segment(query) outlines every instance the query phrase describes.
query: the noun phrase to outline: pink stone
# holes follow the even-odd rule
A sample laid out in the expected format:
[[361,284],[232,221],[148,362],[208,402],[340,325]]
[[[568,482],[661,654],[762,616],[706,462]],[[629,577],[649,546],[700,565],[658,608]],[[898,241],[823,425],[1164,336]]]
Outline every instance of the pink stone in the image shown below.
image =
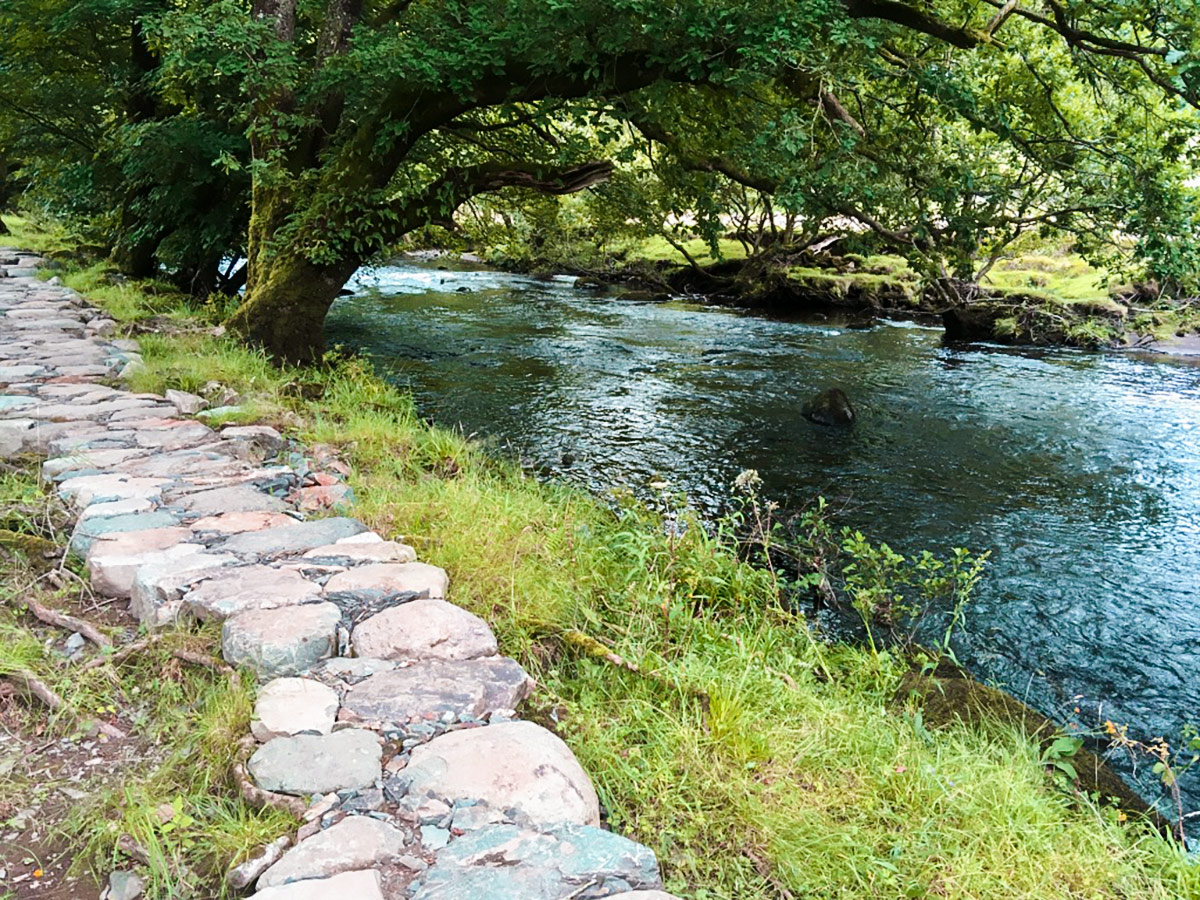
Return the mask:
[[219,573],[195,587],[184,598],[184,607],[200,620],[221,620],[242,612],[293,606],[316,600],[320,594],[320,587],[304,578],[300,573],[288,568],[276,568],[264,565],[250,565],[235,568]]
[[256,531],[280,525],[290,524],[296,520],[284,514],[266,511],[236,511],[213,516],[207,516],[192,523],[191,528],[196,533],[214,533],[224,535]]
[[351,637],[356,656],[386,659],[429,659],[462,660],[493,656],[497,653],[497,640],[488,625],[480,618],[444,600],[421,598],[382,611],[356,626]]
[[441,599],[446,596],[449,581],[447,573],[441,568],[418,562],[405,563],[382,563],[360,566],[331,578],[326,587],[326,593],[334,593],[363,591],[382,594],[390,594],[412,592],[420,594],[427,593],[430,598]]

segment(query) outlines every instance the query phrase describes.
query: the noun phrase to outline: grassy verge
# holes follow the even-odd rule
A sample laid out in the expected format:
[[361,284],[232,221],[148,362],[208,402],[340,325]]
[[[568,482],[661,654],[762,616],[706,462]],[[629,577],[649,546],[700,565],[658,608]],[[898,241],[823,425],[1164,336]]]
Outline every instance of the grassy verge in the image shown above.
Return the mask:
[[[258,414],[304,442],[333,444],[352,466],[358,514],[387,537],[401,535],[452,575],[453,598],[493,623],[505,652],[520,660],[541,683],[530,714],[563,734],[597,783],[611,826],[655,848],[663,862],[669,889],[692,899],[834,898],[1179,898],[1200,896],[1200,872],[1157,834],[1057,785],[1041,763],[1038,750],[1013,724],[929,729],[915,705],[894,700],[905,666],[890,654],[816,642],[802,619],[781,611],[772,574],[747,565],[700,527],[668,536],[657,516],[631,504],[619,512],[574,489],[537,483],[455,433],[423,424],[408,397],[373,376],[364,361],[343,359],[309,371],[272,368],[261,356],[212,331],[200,313],[125,285],[117,301],[91,289],[101,275],[95,268],[62,275],[127,322],[171,312],[183,332],[142,337],[147,369],[138,376],[138,390],[192,389],[216,379],[241,393]],[[186,865],[245,850],[260,825],[227,803],[220,755],[208,756],[204,739],[166,732],[164,746],[190,748],[195,774],[169,767],[161,779],[176,785],[195,840],[180,851]],[[109,796],[71,836],[101,857],[110,852],[115,821],[132,828],[148,808],[173,799],[168,788],[132,802]],[[580,649],[579,632],[601,641],[640,670],[634,673]],[[229,716],[198,713],[213,723],[244,719],[236,693]]]

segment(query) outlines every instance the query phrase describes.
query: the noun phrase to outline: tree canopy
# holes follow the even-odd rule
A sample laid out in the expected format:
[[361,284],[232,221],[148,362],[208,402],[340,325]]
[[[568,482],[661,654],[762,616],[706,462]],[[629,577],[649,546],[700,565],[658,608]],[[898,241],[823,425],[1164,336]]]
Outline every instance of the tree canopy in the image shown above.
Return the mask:
[[562,195],[586,191],[615,208],[614,222],[686,222],[711,234],[747,203],[787,220],[788,241],[866,234],[911,259],[929,279],[973,279],[998,249],[1032,229],[1062,231],[1094,259],[1119,259],[1183,290],[1193,290],[1200,260],[1193,174],[1200,97],[1200,24],[1189,0],[1027,0],[798,0],[772,4],[756,0],[380,0],[273,0],[198,2],[27,0],[0,4],[0,135],[33,200],[88,221],[130,269],[162,268],[206,290],[239,286],[230,262],[246,256],[246,294],[231,324],[278,355],[304,362],[321,353],[324,314],[351,273],[419,230],[453,226],[455,211],[482,195]]

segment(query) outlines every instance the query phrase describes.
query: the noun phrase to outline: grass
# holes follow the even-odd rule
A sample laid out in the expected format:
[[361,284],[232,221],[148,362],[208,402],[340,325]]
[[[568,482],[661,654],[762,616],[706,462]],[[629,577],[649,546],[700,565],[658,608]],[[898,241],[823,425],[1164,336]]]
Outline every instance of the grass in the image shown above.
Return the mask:
[[[214,655],[220,639],[215,628],[180,628],[164,635],[158,643],[120,664],[83,671],[67,663],[58,648],[66,632],[42,626],[21,610],[21,600],[32,597],[46,606],[75,613],[92,599],[80,580],[67,578],[62,588],[42,577],[44,564],[24,556],[12,541],[2,541],[3,578],[0,582],[0,676],[24,669],[61,696],[66,708],[52,715],[36,704],[9,706],[4,724],[24,734],[77,739],[95,736],[90,722],[96,718],[115,719],[134,736],[133,758],[118,785],[84,782],[74,785],[93,793],[90,800],[75,805],[56,821],[39,821],[39,828],[56,848],[69,847],[79,870],[90,866],[99,876],[130,863],[118,849],[118,839],[126,834],[149,853],[150,896],[174,896],[181,885],[203,886],[207,896],[225,896],[220,886],[224,868],[289,827],[292,820],[276,811],[254,811],[238,801],[229,774],[237,741],[248,729],[254,692],[239,679],[184,664],[172,652],[179,649]],[[67,534],[57,528],[68,520],[38,479],[36,461],[30,459],[27,466],[0,474],[0,526],[9,532],[65,543]],[[54,788],[54,780],[33,782],[17,770],[0,783],[0,807],[21,808]],[[110,622],[105,629],[119,643],[131,626]],[[80,773],[66,770],[63,781]]]
[[[254,403],[262,416],[302,441],[333,444],[352,467],[357,514],[387,537],[402,537],[452,574],[452,598],[494,624],[504,652],[520,660],[541,684],[527,714],[562,733],[595,780],[612,827],[650,845],[662,859],[669,890],[691,899],[948,897],[958,900],[1200,897],[1200,870],[1156,834],[1087,798],[1066,793],[1039,764],[1038,749],[1012,724],[930,730],[915,705],[895,698],[905,666],[894,656],[816,642],[802,618],[781,611],[772,574],[747,565],[699,526],[668,536],[659,517],[628,501],[615,508],[569,487],[536,482],[456,433],[422,423],[409,397],[376,378],[363,360],[341,359],[309,371],[280,369],[226,337],[216,337],[198,325],[184,334],[142,338],[146,369],[136,377],[137,390],[188,389],[218,379]],[[252,816],[227,800],[227,741],[243,727],[249,698],[207,674],[165,684],[148,663],[141,673],[148,720],[172,753],[160,771],[108,798],[70,833],[103,860],[120,828],[161,844],[157,897],[180,863],[206,872],[287,824]],[[147,812],[178,797],[192,822],[178,836],[164,835]],[[573,633],[584,632],[639,666],[636,673],[578,650]]]

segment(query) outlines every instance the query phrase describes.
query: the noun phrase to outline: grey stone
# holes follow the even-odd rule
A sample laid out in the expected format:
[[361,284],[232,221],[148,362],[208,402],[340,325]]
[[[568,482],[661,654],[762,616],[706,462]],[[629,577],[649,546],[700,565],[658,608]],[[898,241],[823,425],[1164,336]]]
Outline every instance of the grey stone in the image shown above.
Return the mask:
[[218,549],[245,557],[255,556],[267,557],[302,553],[312,548],[334,542],[340,538],[366,531],[366,526],[356,520],[339,517],[334,517],[236,535],[229,538],[217,545]]
[[389,671],[400,665],[397,661],[366,657],[336,657],[325,660],[312,668],[310,675],[327,682],[333,682],[345,685],[353,685],[380,672]]
[[480,718],[498,709],[513,709],[527,696],[533,682],[518,663],[505,657],[457,661],[433,660],[375,674],[349,689],[343,700],[344,714],[372,724],[400,723],[450,713],[456,718],[466,716]]
[[[120,503],[120,509],[142,508],[148,510],[152,509],[153,503],[144,497],[136,497],[123,500],[97,503],[86,508],[76,524],[69,545],[71,552],[84,556],[97,538],[122,533],[163,528],[177,525],[181,519],[178,514],[168,510],[159,510],[139,512],[116,512]],[[105,513],[112,510],[114,514]]]
[[327,879],[310,879],[264,889],[253,895],[251,900],[384,900],[379,873],[373,870],[360,870],[339,874]]
[[138,477],[122,474],[102,474],[72,479],[58,487],[59,496],[69,500],[78,508],[86,507],[92,503],[134,498],[156,500],[161,497],[163,488],[171,483],[169,479],[159,478]]
[[599,802],[593,785],[566,744],[546,729],[529,722],[517,721],[446,733],[412,750],[409,764],[398,776],[408,787],[410,797],[434,796],[452,802],[459,799],[480,800],[498,809],[516,808],[536,822],[599,825]]
[[366,563],[408,563],[415,562],[417,558],[416,551],[412,547],[393,541],[380,540],[372,542],[342,541],[338,543],[315,548],[305,553],[303,558],[326,564],[332,564],[348,566]]
[[[182,597],[195,576],[239,562],[233,555],[213,553],[198,548],[187,553],[152,559],[139,567],[135,575],[130,595],[130,610],[145,625],[152,627],[164,625],[176,621],[182,612]],[[179,547],[194,547],[190,544]]]
[[178,390],[169,389],[165,393],[165,399],[176,407],[182,415],[193,415],[208,406],[208,401],[198,395]]
[[218,574],[200,584],[184,596],[184,608],[201,621],[223,620],[243,612],[293,606],[318,600],[320,595],[320,587],[293,570],[259,565],[250,565],[235,568]]
[[30,449],[32,444],[36,437],[36,421],[29,419],[12,419],[5,421],[0,421],[0,458],[9,458]]
[[412,896],[414,900],[561,900],[566,897],[593,900],[632,890],[662,888],[657,861],[651,850],[613,833],[592,827],[566,825],[534,831],[511,825],[493,825],[468,833],[438,852],[433,866],[423,874]]
[[110,872],[107,899],[112,900],[135,900],[143,895],[145,888],[145,884],[142,878],[135,872],[123,871]]
[[357,729],[348,729],[325,735],[301,735],[277,738],[261,746],[250,758],[247,768],[257,784],[265,790],[296,795],[324,794],[345,789],[360,789],[372,786],[381,776],[381,749],[378,738],[373,732]]
[[250,455],[255,458],[266,459],[274,456],[284,447],[284,438],[273,428],[262,425],[252,425],[248,426],[232,426],[221,429],[220,435],[222,439],[245,444]]
[[[356,655],[392,659],[441,659],[458,660],[494,656],[497,651],[496,638],[486,623],[478,617],[443,600],[419,598],[406,603],[386,609],[357,625],[352,634],[352,641]],[[340,574],[326,584],[326,593],[332,593],[330,587]]]
[[164,558],[175,558],[202,549],[199,545],[178,546],[192,535],[186,528],[166,527],[142,531],[129,531],[102,537],[92,541],[85,558],[93,588],[102,595],[109,597],[126,597],[130,595],[137,570],[145,563]]
[[257,740],[265,742],[277,737],[294,735],[303,732],[330,733],[338,712],[339,700],[337,692],[329,686],[308,678],[285,677],[264,684],[257,697],[250,731]]
[[297,674],[336,652],[336,630],[342,613],[331,603],[317,603],[285,608],[244,612],[225,620],[222,631],[222,646],[224,657],[230,664],[252,668],[261,679]]
[[372,869],[397,861],[403,853],[405,839],[402,832],[390,825],[368,817],[351,815],[286,852],[283,858],[260,877],[257,884],[259,889],[278,886],[307,879],[326,878],[343,872]]
[[209,515],[230,512],[257,511],[283,511],[288,507],[283,501],[248,485],[237,485],[196,492],[182,498],[174,504],[183,510],[203,515]]

